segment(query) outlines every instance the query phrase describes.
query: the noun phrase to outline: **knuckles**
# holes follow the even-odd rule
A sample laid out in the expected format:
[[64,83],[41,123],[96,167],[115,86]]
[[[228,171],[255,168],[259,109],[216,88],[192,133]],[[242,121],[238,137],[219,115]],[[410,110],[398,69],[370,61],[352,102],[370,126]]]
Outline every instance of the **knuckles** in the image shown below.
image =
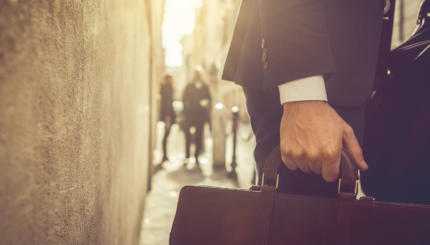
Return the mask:
[[324,159],[333,159],[337,157],[340,153],[339,149],[337,149],[333,147],[328,147],[322,152],[322,156],[320,156]]
[[306,158],[307,158],[309,162],[315,162],[320,161],[323,155],[322,155],[321,151],[310,151],[306,152]]
[[332,170],[334,171],[330,171],[323,174],[323,179],[328,182],[334,182],[338,180],[339,176],[339,170]]
[[292,155],[290,150],[288,150],[281,146],[281,151],[282,159],[285,161],[292,158]]
[[337,147],[333,146],[327,146],[321,149],[315,149],[309,148],[305,149],[295,148],[285,145],[281,145],[281,151],[282,159],[285,165],[291,170],[295,170],[299,169],[304,172],[309,172],[311,171],[317,174],[322,174],[323,179],[328,182],[333,182],[337,180],[339,176],[339,172],[338,168],[335,168],[337,159],[339,159],[340,155],[340,151]]
[[334,148],[335,147],[316,150],[308,149],[293,149],[289,148],[281,147],[281,152],[283,159],[287,160],[288,159],[293,159],[294,161],[303,162],[320,162],[324,160],[331,159],[335,159],[340,153],[340,151]]
[[290,151],[286,150],[281,145],[281,158],[284,164],[291,170],[296,170],[297,168],[297,167],[293,161],[291,161],[292,157],[291,156]]
[[290,152],[290,156],[294,159],[298,161],[303,160],[306,156],[306,155],[305,151],[299,150],[294,150]]

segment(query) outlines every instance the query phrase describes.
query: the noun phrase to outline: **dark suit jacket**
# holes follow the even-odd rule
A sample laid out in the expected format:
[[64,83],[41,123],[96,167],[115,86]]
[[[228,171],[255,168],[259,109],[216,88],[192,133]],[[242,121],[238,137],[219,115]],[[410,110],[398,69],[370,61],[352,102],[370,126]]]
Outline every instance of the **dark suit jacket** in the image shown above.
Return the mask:
[[390,75],[385,78],[368,107],[366,129],[364,145],[365,158],[371,168],[362,174],[362,182],[367,187],[367,193],[381,200],[400,202],[408,202],[430,204],[430,180],[429,176],[430,170],[429,160],[430,138],[430,98],[429,94],[430,86],[429,80],[430,54],[430,22],[428,22],[404,43],[390,53],[389,66],[391,71]]
[[[190,82],[186,87],[183,94],[184,113],[184,117],[186,126],[200,126],[204,124],[208,119],[209,108],[211,107],[211,97],[208,85],[202,81],[202,86],[199,88],[197,88],[194,82]],[[207,107],[203,107],[199,104],[201,100],[208,100],[209,103]]]
[[[355,132],[361,134],[364,120],[364,106],[373,88],[382,26],[384,0],[243,0],[237,21],[231,45],[224,69],[223,79],[233,81],[243,86],[247,99],[247,105],[256,139],[255,157],[260,174],[265,160],[270,151],[279,144],[279,130],[282,113],[277,86],[286,82],[310,76],[324,74],[326,87],[329,102],[346,121],[354,128]],[[289,171],[284,165],[280,171],[280,191],[303,194],[336,195],[336,185],[324,182],[321,176],[303,173],[299,171]]]
[[368,98],[373,88],[373,84],[382,24],[384,1],[380,0],[243,0],[224,70],[223,79],[233,81],[249,89],[263,90],[275,88],[282,83],[314,75],[324,74],[329,102],[334,105],[345,106],[354,106],[363,104]]

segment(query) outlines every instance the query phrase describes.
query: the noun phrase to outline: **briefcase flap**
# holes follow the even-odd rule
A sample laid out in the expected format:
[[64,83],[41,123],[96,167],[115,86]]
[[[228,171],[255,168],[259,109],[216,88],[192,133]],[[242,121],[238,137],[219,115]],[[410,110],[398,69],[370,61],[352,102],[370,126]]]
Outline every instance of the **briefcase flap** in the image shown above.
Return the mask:
[[205,187],[184,187],[181,191],[174,223],[172,229],[170,240],[170,245],[279,245],[292,244],[296,245],[307,244],[346,244],[350,245],[375,244],[430,244],[430,206],[346,199],[317,197],[276,193],[254,191]]
[[273,193],[263,192],[257,192],[246,190],[186,186],[181,190],[176,214],[171,233],[170,242],[171,245],[191,245],[195,244],[216,245],[237,245],[241,244],[260,245],[265,243],[261,240],[267,239],[272,207]]
[[430,206],[395,203],[380,202],[368,200],[358,200],[305,196],[276,193],[274,201],[272,220],[268,245],[279,245],[292,244],[296,245],[307,244],[317,245],[326,244],[358,245],[405,244],[430,244]]

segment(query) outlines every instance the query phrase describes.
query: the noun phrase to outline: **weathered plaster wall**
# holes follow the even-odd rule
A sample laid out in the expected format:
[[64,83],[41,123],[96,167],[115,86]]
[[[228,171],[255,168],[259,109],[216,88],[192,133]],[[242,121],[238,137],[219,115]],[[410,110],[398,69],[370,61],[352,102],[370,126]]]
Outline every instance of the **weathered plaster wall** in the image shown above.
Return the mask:
[[149,123],[147,119],[150,112],[148,105],[149,63],[149,33],[145,1],[137,0],[44,0],[40,1],[22,0],[0,0],[0,244],[104,244],[137,244],[142,207],[147,183],[148,136]]

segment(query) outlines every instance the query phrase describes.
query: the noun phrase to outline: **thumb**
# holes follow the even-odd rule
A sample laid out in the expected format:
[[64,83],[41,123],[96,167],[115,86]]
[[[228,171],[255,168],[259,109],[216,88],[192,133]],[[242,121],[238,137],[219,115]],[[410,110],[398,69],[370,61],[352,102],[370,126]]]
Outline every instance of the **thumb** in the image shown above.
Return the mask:
[[363,152],[357,139],[353,130],[349,125],[345,123],[343,138],[343,141],[344,149],[348,154],[351,158],[352,161],[357,165],[359,169],[364,171],[368,169],[368,165],[364,159]]

